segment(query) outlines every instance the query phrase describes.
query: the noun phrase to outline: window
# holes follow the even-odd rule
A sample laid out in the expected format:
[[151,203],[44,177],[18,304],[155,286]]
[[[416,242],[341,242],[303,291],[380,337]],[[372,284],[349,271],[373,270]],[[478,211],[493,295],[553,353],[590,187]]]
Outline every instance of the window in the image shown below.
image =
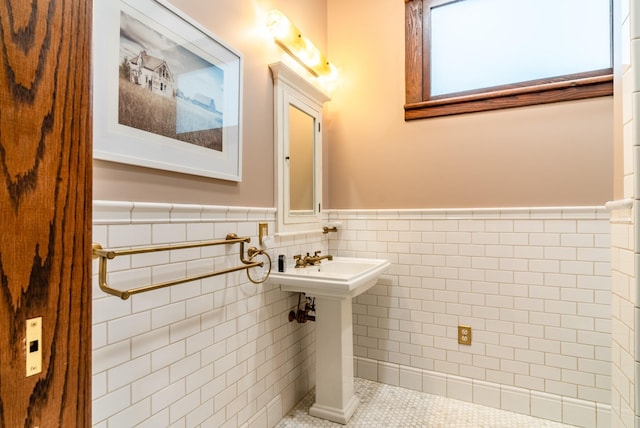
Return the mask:
[[405,0],[406,34],[406,95],[405,116],[406,120],[588,98],[613,94],[612,57],[612,0]]

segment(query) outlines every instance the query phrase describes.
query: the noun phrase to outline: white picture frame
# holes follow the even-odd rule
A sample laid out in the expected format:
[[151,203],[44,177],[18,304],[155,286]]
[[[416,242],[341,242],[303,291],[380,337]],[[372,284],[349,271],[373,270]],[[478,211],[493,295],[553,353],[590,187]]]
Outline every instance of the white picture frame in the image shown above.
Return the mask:
[[93,22],[93,92],[94,158],[104,160],[182,173],[234,181],[242,181],[242,56],[188,16],[164,0],[94,0]]

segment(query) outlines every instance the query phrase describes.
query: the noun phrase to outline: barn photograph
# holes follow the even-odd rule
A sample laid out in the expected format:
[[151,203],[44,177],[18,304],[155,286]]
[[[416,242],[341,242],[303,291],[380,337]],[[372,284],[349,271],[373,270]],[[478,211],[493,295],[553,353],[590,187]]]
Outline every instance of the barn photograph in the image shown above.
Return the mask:
[[224,71],[195,53],[195,49],[184,42],[178,42],[157,31],[138,19],[122,11],[120,17],[120,33],[118,97],[118,124],[218,151],[223,151]]

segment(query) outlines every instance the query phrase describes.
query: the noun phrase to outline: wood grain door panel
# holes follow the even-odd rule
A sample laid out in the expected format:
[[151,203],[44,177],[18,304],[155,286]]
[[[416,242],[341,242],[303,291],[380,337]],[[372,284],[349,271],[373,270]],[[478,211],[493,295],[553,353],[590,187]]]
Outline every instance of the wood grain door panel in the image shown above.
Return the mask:
[[[90,427],[91,389],[91,163],[91,1],[85,0],[2,0],[0,4],[0,345],[0,427]],[[42,316],[42,373],[26,378],[25,359],[26,353],[25,332],[26,319]]]

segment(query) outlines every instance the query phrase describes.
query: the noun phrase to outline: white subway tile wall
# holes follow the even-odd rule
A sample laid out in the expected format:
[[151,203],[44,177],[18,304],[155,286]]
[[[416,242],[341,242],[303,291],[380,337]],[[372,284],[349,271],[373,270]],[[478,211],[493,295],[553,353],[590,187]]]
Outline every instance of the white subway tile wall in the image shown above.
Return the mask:
[[640,8],[637,1],[622,0],[613,4],[619,6],[620,20],[615,23],[620,25],[621,35],[620,45],[621,57],[616,77],[620,77],[620,91],[616,91],[616,105],[621,106],[623,169],[624,174],[623,187],[623,200],[612,202],[612,340],[612,425],[618,427],[640,427],[640,394],[637,389],[640,382],[640,288],[636,271],[640,257],[640,236],[637,232],[640,216],[638,189],[640,189],[640,174],[638,167],[640,160],[640,134],[637,129],[640,119],[640,84],[638,68],[640,64]]
[[[106,294],[97,287],[97,260],[93,268],[93,427],[146,427],[174,426],[191,427],[272,427],[315,385],[313,324],[288,323],[287,314],[297,303],[297,295],[280,291],[278,286],[267,282],[257,286],[249,282],[244,271],[205,279],[136,295],[127,300]],[[257,222],[267,222],[271,231],[275,226],[275,211],[271,209],[99,201],[94,201],[93,238],[105,248],[130,247],[224,238],[229,232],[251,237],[251,245],[258,246]],[[119,257],[108,262],[108,283],[114,287],[124,289],[239,265],[238,244]],[[327,249],[327,239],[318,233],[274,239],[277,247],[267,249],[273,261],[277,261],[277,254],[286,254],[289,259],[295,254]]]
[[640,97],[640,86],[638,82],[638,67],[640,63],[640,9],[635,1],[621,0],[619,4],[620,9],[621,49],[621,68],[621,91],[616,92],[616,99],[622,110],[622,142],[624,179],[623,184],[623,196],[628,199],[617,201],[613,204],[612,229],[612,397],[612,422],[614,426],[627,427],[640,427],[640,395],[637,391],[640,380],[640,301],[638,281],[636,270],[640,245],[640,238],[637,233],[638,215],[638,193],[640,178],[637,167],[640,158],[638,124],[640,119],[638,109]]
[[[292,255],[320,250],[334,255],[387,258],[393,263],[391,270],[369,291],[353,302],[355,370],[358,377],[581,426],[609,426],[611,387],[611,269],[609,213],[601,207],[571,208],[448,210],[335,210],[325,213],[329,221],[342,223],[338,233],[279,237],[268,251],[275,262],[279,253],[292,260]],[[267,282],[256,287],[240,272],[206,279],[138,295],[124,301],[98,290],[94,264],[93,380],[93,426],[159,426],[273,427],[315,384],[313,324],[288,323],[287,314],[298,298]],[[275,228],[275,213],[272,209],[108,202],[96,201],[94,205],[94,240],[106,247],[132,246],[223,238],[229,232],[250,236],[257,246],[257,222],[265,221]],[[109,262],[109,284],[124,288],[237,265],[238,246],[224,246],[117,258]],[[473,345],[457,345],[458,324],[473,326]],[[615,242],[628,243],[630,231],[614,233]],[[622,365],[626,373],[635,369],[633,362]]]
[[626,202],[622,201],[611,212],[611,225],[612,229],[611,238],[612,276],[612,329],[611,388],[612,426],[629,428],[640,426],[636,413],[639,407],[636,401],[638,397],[636,386],[638,371],[637,365],[638,355],[636,347],[639,342],[636,338],[638,318],[638,299],[635,294],[638,290],[635,269],[634,253],[635,239],[635,228],[632,213],[635,209],[631,201]]
[[[611,228],[608,211],[603,207],[563,207],[465,210],[329,210],[329,222],[343,222],[339,233],[329,236],[329,253],[340,256],[384,258],[393,262],[392,268],[371,290],[354,300],[354,349],[357,376],[390,384],[421,385],[422,391],[585,427],[608,427],[611,410]],[[473,328],[472,346],[458,345],[457,325],[469,325]]]

